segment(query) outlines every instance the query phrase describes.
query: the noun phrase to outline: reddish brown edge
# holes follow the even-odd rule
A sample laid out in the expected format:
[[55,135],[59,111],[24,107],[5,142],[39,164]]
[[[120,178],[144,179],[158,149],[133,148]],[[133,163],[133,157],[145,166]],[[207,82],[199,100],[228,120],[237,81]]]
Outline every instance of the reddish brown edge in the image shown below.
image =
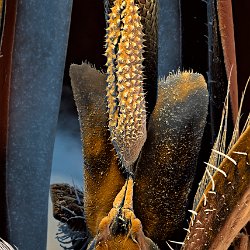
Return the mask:
[[14,40],[15,28],[16,18],[17,4],[17,0],[5,0],[5,14],[4,19],[5,17],[3,29],[2,42],[0,50],[0,170],[0,200],[1,198],[0,207],[0,226],[0,235],[4,238],[6,238],[6,229],[4,225],[6,225],[6,211],[5,202],[6,198],[5,189],[5,180],[6,162],[7,140],[8,121],[9,105],[9,98],[11,75],[12,55]]
[[217,6],[219,22],[219,26],[221,38],[225,64],[227,76],[228,81],[230,81],[230,92],[231,104],[233,116],[234,124],[235,124],[238,112],[238,92],[237,75],[236,52],[235,47],[234,28],[232,8],[232,4],[231,0],[217,0]]

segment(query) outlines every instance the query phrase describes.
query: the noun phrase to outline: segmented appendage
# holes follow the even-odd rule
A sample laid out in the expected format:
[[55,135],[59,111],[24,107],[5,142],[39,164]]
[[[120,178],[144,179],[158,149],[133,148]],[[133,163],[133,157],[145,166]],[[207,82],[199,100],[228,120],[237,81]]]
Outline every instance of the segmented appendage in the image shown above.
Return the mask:
[[107,96],[109,119],[109,127],[111,134],[111,139],[118,154],[124,166],[128,169],[136,160],[146,139],[146,120],[145,101],[143,89],[143,68],[142,64],[143,60],[143,35],[141,20],[138,7],[133,0],[116,0],[109,15],[106,39],[107,75]]

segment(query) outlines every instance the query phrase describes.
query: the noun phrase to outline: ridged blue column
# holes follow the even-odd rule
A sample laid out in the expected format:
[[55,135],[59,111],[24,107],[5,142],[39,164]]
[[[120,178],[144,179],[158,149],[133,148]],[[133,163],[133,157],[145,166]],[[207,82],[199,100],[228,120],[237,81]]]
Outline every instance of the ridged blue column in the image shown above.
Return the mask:
[[159,18],[158,22],[159,26],[159,43],[158,64],[159,76],[168,75],[170,71],[175,70],[175,71],[182,66],[181,53],[181,21],[180,4],[180,0],[159,0]]

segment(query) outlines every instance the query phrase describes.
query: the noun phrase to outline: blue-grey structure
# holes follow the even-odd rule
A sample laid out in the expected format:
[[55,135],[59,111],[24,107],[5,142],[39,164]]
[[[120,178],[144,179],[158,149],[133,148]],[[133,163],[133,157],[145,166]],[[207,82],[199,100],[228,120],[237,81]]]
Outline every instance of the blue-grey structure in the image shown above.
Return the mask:
[[50,180],[51,165],[55,135],[61,95],[61,91],[68,37],[71,14],[72,1],[64,0],[59,1],[39,0],[18,1],[16,30],[13,56],[12,75],[10,94],[10,104],[7,165],[6,182],[8,220],[8,240],[20,249],[46,249],[48,196]]

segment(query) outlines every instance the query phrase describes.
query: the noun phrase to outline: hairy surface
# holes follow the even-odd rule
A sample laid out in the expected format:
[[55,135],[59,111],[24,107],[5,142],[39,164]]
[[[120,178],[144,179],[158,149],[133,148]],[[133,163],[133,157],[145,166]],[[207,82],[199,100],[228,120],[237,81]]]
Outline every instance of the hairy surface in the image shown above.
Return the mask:
[[105,93],[106,80],[105,75],[99,72],[86,63],[81,65],[72,65],[70,69],[70,73],[73,91],[79,116],[83,148],[84,168],[84,209],[87,226],[92,236],[96,235],[100,221],[106,216],[112,207],[112,204],[115,197],[124,184],[124,178],[122,172],[119,168],[118,164],[118,160],[111,143],[108,128],[108,118],[106,110]]
[[[157,243],[170,238],[180,231],[185,217],[188,197],[194,176],[197,157],[207,112],[207,91],[204,79],[201,75],[188,72],[173,74],[159,83],[159,97],[155,110],[151,117],[149,125],[148,138],[134,173],[136,180],[135,184],[134,211],[142,223],[145,235]],[[71,69],[71,75],[74,93],[80,117],[85,165],[84,172],[85,187],[84,208],[88,228],[93,238],[97,233],[100,222],[108,213],[111,209],[113,200],[125,181],[118,164],[114,151],[110,151],[111,144],[108,139],[107,123],[108,119],[103,102],[98,106],[98,101],[103,100],[105,95],[105,78],[87,64],[79,66],[73,65]]]
[[[248,81],[243,92],[237,116],[235,121],[235,125],[231,140],[226,149],[227,125],[229,103],[230,87],[228,85],[228,91],[225,100],[224,109],[222,113],[220,129],[211,153],[209,161],[207,164],[206,171],[201,181],[194,200],[191,221],[187,236],[184,243],[184,249],[193,249],[194,246],[198,249],[227,249],[230,245],[235,249],[239,249],[239,245],[248,245],[246,238],[247,230],[240,230],[250,221],[249,190],[249,153],[250,139],[249,135],[250,123],[250,115],[248,117],[240,137],[240,125],[241,111],[249,81]],[[241,249],[248,249],[248,247]]]
[[[203,249],[226,250],[228,248],[240,231],[250,219],[250,172],[249,168],[250,160],[250,126],[248,125],[245,132],[241,136],[224,159],[219,167],[219,171],[216,172],[204,193],[204,194],[196,210],[196,216],[191,219],[190,229],[190,233],[187,235],[183,249]],[[227,175],[225,177],[221,171]]]
[[187,209],[189,194],[195,173],[198,154],[207,114],[208,96],[207,88],[204,78],[199,74],[188,72],[178,72],[159,82],[159,92],[157,104],[149,122],[148,138],[142,151],[141,159],[138,165],[135,175],[135,190],[134,209],[144,228],[144,232],[146,236],[151,238],[155,242],[164,242],[168,239],[177,240],[176,237],[184,232],[182,228]]

